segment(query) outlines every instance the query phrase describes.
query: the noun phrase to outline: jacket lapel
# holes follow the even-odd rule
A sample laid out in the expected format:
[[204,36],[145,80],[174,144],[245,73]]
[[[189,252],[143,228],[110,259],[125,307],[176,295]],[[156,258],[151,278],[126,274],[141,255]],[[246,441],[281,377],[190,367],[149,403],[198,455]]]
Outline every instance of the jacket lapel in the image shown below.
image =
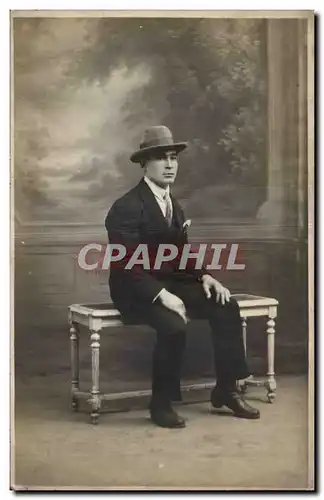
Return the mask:
[[176,223],[176,226],[181,229],[183,225],[184,221],[183,219],[182,210],[179,204],[175,198],[174,198],[171,193],[171,198],[173,206],[173,217]]
[[[153,193],[145,181],[142,179],[138,185],[139,189],[141,198],[145,207],[145,211],[149,214],[151,219],[154,219],[155,224],[164,229],[168,229],[168,225],[166,220],[157,202]],[[179,204],[175,198],[171,194],[170,196],[172,201],[173,209],[173,218],[175,222],[177,227],[181,229],[184,221],[183,222],[182,210]]]
[[157,202],[153,193],[149,187],[143,179],[142,179],[138,185],[139,191],[140,189],[140,194],[146,213],[150,215],[150,218],[154,220],[154,224],[164,229],[168,228],[167,222]]

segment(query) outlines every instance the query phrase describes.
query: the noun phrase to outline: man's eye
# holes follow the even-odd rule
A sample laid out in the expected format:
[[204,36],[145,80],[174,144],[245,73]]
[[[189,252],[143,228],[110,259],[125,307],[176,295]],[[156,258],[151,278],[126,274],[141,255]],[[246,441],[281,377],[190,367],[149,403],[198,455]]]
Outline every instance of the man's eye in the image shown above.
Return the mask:
[[169,158],[173,161],[176,161],[177,160],[177,156],[175,155],[168,157],[169,156],[163,155],[157,155],[156,158],[158,160],[164,161],[168,159]]

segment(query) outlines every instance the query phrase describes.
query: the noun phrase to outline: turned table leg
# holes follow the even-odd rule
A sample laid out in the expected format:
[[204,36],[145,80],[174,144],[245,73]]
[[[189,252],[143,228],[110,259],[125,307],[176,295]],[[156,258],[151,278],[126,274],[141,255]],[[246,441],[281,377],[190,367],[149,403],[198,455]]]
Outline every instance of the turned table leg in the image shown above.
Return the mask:
[[100,394],[99,385],[99,369],[100,347],[100,334],[96,331],[92,330],[91,337],[92,364],[92,383],[91,398],[90,402],[92,410],[91,413],[91,421],[94,425],[98,423],[100,406],[101,406]]
[[70,330],[70,335],[71,357],[71,399],[72,409],[76,412],[78,409],[79,403],[77,398],[75,392],[79,390],[79,334],[78,327],[75,323],[71,323]]
[[[244,347],[245,357],[247,357],[247,319],[246,317],[242,317],[242,325],[243,343]],[[246,380],[238,380],[237,383],[237,388],[243,393],[245,393],[247,389],[247,385]]]
[[246,358],[247,354],[247,319],[248,318],[244,317],[242,319],[242,324],[243,340],[245,355]]
[[277,312],[275,307],[269,308],[269,312],[267,324],[267,348],[268,364],[267,381],[266,385],[267,389],[267,397],[269,402],[271,403],[274,401],[276,394],[276,384],[274,367],[275,353],[275,320]]

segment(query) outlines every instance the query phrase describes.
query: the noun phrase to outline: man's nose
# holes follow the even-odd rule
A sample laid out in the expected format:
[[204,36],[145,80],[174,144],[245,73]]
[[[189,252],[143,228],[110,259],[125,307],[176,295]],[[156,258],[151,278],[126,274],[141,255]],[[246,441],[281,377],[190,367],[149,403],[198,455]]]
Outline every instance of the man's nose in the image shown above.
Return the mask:
[[171,158],[169,156],[167,159],[167,165],[166,165],[169,169],[173,167],[173,163]]

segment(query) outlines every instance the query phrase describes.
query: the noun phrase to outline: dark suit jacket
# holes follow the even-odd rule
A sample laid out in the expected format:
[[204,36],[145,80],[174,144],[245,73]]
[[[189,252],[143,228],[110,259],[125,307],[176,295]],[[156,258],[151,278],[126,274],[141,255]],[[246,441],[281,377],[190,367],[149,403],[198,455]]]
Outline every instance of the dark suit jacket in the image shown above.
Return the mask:
[[[176,245],[180,250],[187,241],[187,234],[183,227],[185,220],[184,213],[178,202],[171,196],[173,207],[173,221],[171,227],[169,227],[153,194],[146,182],[142,179],[139,184],[116,201],[112,206],[106,218],[105,223],[110,244],[124,244],[128,250],[124,261],[111,264],[109,281],[112,299],[118,308],[123,313],[134,310],[134,308],[151,304],[158,293],[165,287],[168,280],[189,278],[198,280],[203,274],[202,270],[194,270],[194,260],[186,270],[180,271],[178,267],[179,262],[163,263],[161,270],[152,270],[158,245],[163,243]],[[143,243],[148,245],[151,262],[150,270],[146,270],[141,266],[135,266],[130,270],[124,269],[132,252],[138,245]]]

